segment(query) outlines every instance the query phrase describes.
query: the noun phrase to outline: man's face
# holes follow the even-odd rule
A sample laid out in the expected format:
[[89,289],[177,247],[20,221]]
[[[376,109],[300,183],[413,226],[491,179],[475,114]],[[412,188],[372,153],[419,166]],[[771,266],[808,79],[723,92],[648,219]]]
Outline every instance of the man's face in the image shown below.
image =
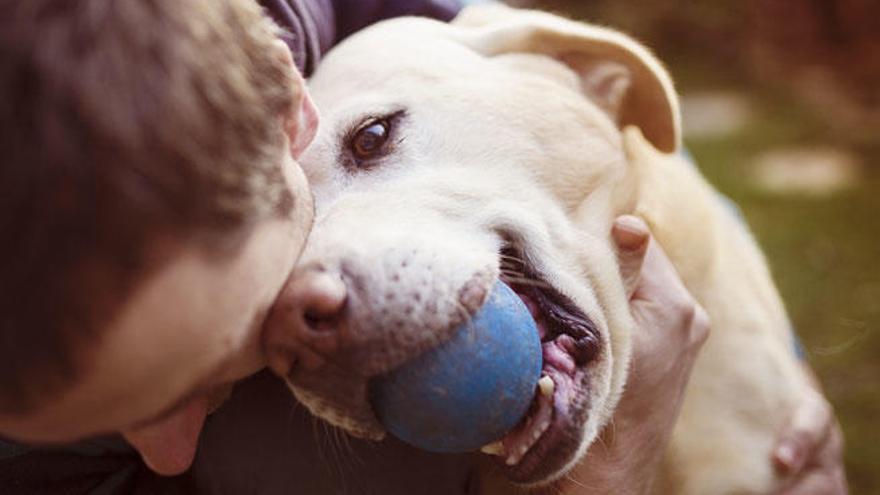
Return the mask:
[[313,219],[312,200],[303,173],[294,159],[311,140],[318,120],[309,99],[305,98],[293,123],[287,123],[292,136],[283,164],[284,176],[296,200],[290,217],[273,216],[257,223],[236,255],[219,259],[206,254],[201,246],[185,244],[173,247],[165,264],[141,283],[100,337],[87,351],[88,366],[81,378],[70,388],[29,416],[0,417],[0,433],[20,440],[34,442],[65,442],[100,433],[122,432],[151,468],[162,474],[178,474],[190,466],[205,415],[222,402],[234,382],[265,366],[259,337],[265,317],[301,251]]

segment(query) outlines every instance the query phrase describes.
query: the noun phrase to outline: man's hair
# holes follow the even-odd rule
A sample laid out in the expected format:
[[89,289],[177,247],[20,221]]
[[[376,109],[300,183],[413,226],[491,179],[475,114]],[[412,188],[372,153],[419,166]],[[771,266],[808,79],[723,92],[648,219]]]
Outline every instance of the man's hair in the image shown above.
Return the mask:
[[264,17],[253,0],[0,0],[0,212],[0,413],[26,413],[51,393],[61,392],[80,372],[75,353],[98,341],[102,329],[142,278],[161,264],[152,246],[161,238],[214,244],[212,239],[239,239],[256,220],[288,210],[294,202],[282,176],[284,132],[280,120],[296,100],[291,69],[273,46],[277,27]]

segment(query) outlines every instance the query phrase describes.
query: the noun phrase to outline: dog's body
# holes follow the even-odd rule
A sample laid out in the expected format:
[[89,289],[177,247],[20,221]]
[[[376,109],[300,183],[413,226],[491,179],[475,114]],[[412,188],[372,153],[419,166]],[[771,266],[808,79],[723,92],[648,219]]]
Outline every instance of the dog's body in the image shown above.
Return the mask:
[[774,485],[772,467],[768,460],[777,433],[808,385],[795,355],[793,338],[787,317],[762,256],[742,222],[688,163],[678,156],[661,156],[643,142],[634,142],[630,148],[634,163],[642,163],[643,185],[635,212],[647,220],[656,238],[664,247],[689,289],[710,315],[713,330],[696,364],[669,450],[664,493],[768,493]]
[[[779,482],[771,467],[770,452],[776,433],[809,386],[793,350],[789,323],[762,256],[744,226],[693,168],[678,153],[678,104],[665,72],[644,49],[622,35],[543,14],[494,7],[468,10],[451,26],[420,19],[403,19],[380,24],[356,36],[331,52],[310,84],[324,119],[317,140],[302,161],[317,198],[318,217],[300,269],[337,270],[350,286],[347,322],[332,345],[308,336],[297,341],[327,357],[327,364],[289,373],[292,390],[314,413],[358,435],[379,438],[383,433],[367,405],[368,380],[445,339],[462,317],[460,308],[474,306],[463,294],[483,293],[499,275],[499,251],[513,245],[543,281],[575,303],[598,334],[598,358],[565,372],[548,368],[558,385],[554,413],[560,435],[538,442],[509,474],[518,481],[536,485],[561,477],[580,459],[601,428],[609,421],[626,382],[632,322],[609,237],[612,218],[633,212],[646,220],[690,290],[710,315],[713,331],[697,362],[657,492],[686,494],[769,493]],[[380,154],[371,151],[384,128],[388,135]]]

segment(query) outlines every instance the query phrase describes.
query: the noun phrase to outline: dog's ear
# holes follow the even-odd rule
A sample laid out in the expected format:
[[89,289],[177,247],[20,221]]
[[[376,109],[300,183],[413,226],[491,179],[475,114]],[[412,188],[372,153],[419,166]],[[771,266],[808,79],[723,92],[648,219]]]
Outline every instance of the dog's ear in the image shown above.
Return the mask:
[[611,116],[621,128],[632,125],[640,128],[644,136],[658,149],[665,152],[675,152],[680,146],[680,120],[678,100],[669,75],[659,62],[646,48],[629,37],[613,30],[580,23],[542,12],[514,9],[498,4],[491,4],[466,8],[453,23],[460,27],[461,41],[476,51],[487,56],[521,53],[539,54],[554,58],[570,67],[580,78],[584,93]]

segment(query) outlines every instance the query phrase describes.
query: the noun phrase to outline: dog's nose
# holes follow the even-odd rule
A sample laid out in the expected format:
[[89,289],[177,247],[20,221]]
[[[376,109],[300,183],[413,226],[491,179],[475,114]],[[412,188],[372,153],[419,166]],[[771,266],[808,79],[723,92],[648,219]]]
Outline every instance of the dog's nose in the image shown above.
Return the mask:
[[308,330],[321,332],[326,331],[333,331],[334,320],[337,320],[345,305],[347,292],[346,286],[339,275],[330,273],[324,270],[315,269],[307,272],[301,276],[299,283],[295,284],[292,295],[294,301],[301,309]]
[[271,368],[281,376],[286,376],[294,364],[312,370],[319,368],[324,364],[327,356],[335,351],[338,346],[338,334],[346,323],[344,315],[348,294],[346,285],[339,273],[327,270],[321,267],[307,267],[294,273],[283,289],[268,318],[263,341],[267,359]]

